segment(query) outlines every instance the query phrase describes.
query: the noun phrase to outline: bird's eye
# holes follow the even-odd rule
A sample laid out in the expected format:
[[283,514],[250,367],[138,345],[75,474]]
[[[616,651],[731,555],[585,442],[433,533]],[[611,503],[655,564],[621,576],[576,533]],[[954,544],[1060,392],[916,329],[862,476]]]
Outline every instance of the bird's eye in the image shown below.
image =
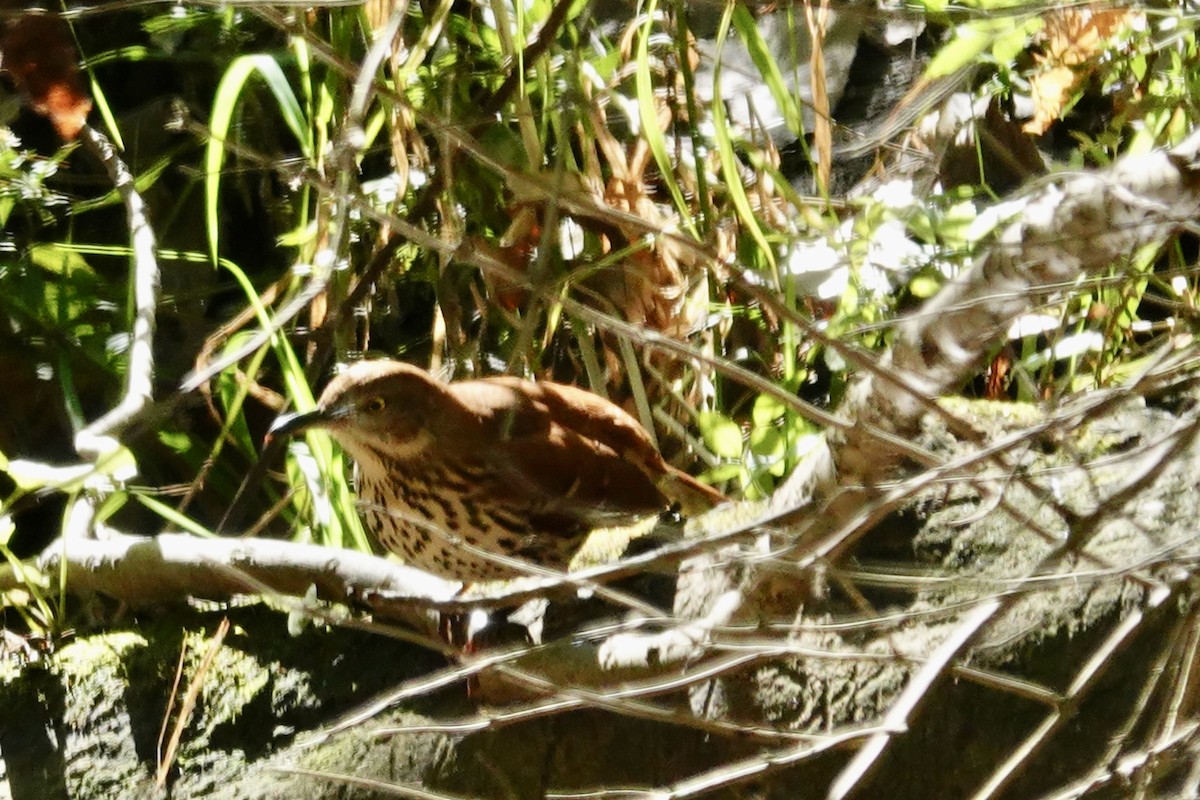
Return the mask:
[[370,399],[365,405],[366,411],[370,413],[378,413],[383,411],[386,405],[384,398],[377,396]]

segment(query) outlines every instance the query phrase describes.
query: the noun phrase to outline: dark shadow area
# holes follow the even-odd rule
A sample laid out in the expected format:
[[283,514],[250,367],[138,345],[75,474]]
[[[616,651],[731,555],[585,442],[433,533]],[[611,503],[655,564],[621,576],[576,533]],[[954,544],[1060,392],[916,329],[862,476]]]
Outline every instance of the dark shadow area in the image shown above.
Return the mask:
[[12,800],[67,800],[66,765],[62,749],[67,736],[62,724],[65,707],[65,692],[57,678],[45,672],[25,676],[25,691],[0,693],[0,754],[7,772],[6,776]]

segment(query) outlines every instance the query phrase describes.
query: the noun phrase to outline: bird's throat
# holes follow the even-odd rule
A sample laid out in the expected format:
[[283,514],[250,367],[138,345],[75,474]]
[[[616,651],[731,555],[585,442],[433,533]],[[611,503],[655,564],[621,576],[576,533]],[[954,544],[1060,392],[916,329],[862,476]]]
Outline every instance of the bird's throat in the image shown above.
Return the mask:
[[387,437],[358,438],[341,440],[342,447],[359,465],[360,469],[367,471],[379,471],[385,473],[396,464],[423,458],[428,454],[434,443],[433,437],[427,430],[420,430],[411,438]]

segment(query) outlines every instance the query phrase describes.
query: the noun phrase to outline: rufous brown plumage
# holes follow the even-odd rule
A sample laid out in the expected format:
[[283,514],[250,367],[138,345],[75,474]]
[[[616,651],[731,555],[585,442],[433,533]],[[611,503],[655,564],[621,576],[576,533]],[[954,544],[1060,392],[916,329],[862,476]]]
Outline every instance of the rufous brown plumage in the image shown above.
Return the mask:
[[676,505],[686,514],[695,514],[724,500],[720,493],[665,462],[640,424],[620,407],[588,391],[571,386],[504,376],[447,383],[414,366],[392,360],[358,362],[341,372],[325,388],[314,411],[280,419],[272,429],[272,436],[288,435],[307,428],[325,428],[359,465],[358,490],[367,527],[383,546],[416,567],[449,578],[466,581],[508,578],[528,573],[527,563],[562,570],[586,534],[597,527],[626,524]]

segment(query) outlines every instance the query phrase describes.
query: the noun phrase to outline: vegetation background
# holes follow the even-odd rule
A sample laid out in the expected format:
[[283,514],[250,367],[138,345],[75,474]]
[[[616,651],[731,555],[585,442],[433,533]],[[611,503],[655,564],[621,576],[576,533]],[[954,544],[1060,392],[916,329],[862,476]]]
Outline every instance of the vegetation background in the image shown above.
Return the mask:
[[[1176,144],[1197,125],[1196,9],[1177,3],[918,2],[762,3],[482,2],[365,2],[357,5],[89,3],[49,17],[9,3],[1,48],[11,84],[0,151],[0,468],[0,554],[24,582],[5,593],[0,625],[20,638],[51,642],[86,623],[53,575],[38,574],[35,559],[63,530],[82,497],[114,528],[136,533],[246,534],[368,550],[341,455],[319,435],[291,447],[283,460],[256,471],[264,432],[280,411],[306,408],[335,363],[381,354],[416,362],[450,378],[505,372],[584,385],[630,409],[671,459],[741,501],[771,498],[823,434],[812,409],[838,409],[863,368],[893,344],[897,328],[992,244],[1016,198],[1061,177]],[[1104,273],[1041,292],[961,388],[964,396],[1035,404],[1048,414],[1084,393],[1126,385],[1167,342],[1190,349],[1196,306],[1195,238],[1186,228],[1163,246],[1136,251]],[[115,406],[125,387],[137,308],[134,253],[123,199],[72,121],[82,113],[119,147],[148,209],[160,267],[152,406],[121,431],[120,446],[78,472],[78,433]]]

